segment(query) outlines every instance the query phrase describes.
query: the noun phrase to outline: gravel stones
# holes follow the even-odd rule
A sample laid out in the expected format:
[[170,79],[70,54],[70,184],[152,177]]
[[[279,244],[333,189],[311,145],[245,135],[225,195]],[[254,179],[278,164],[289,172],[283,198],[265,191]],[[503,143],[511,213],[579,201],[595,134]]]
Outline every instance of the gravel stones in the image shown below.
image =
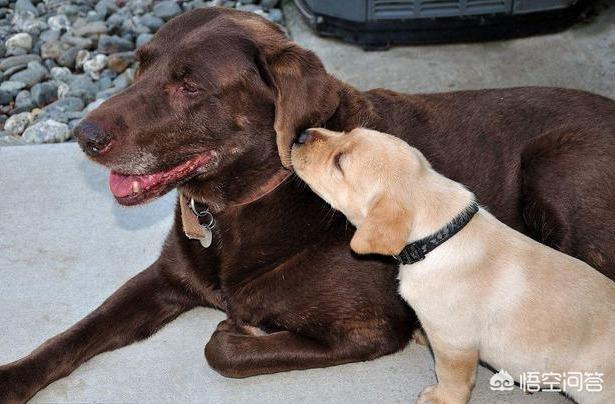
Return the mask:
[[108,61],[108,65],[111,70],[116,73],[120,73],[127,69],[135,60],[133,52],[122,52],[120,53],[114,53],[109,56]]
[[102,35],[99,39],[98,46],[98,51],[102,53],[108,54],[113,53],[127,51],[134,49],[134,45],[132,41],[126,39],[115,35],[114,36]]
[[91,22],[85,22],[81,24],[75,23],[73,34],[81,37],[86,36],[103,34],[108,32],[108,28],[106,24],[102,21],[95,21]]
[[277,22],[283,21],[278,0],[194,0],[186,1],[154,0],[0,0],[0,145],[65,141],[70,138],[70,131],[88,112],[108,98],[127,88],[134,80],[137,63],[134,57],[134,50],[150,41],[157,30],[172,18],[183,12],[203,7],[220,6],[235,8],[253,12]]
[[17,0],[15,4],[15,12],[17,13],[30,14],[33,16],[38,16],[39,14],[39,10],[34,6],[30,0]]

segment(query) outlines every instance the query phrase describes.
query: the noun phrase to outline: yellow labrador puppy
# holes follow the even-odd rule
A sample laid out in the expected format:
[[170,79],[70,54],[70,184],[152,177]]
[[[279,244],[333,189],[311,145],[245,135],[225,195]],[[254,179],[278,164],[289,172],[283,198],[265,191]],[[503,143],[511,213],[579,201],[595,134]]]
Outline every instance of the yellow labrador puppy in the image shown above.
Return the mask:
[[395,255],[400,262],[400,293],[416,311],[434,352],[438,384],[426,388],[417,399],[419,403],[467,403],[474,383],[479,358],[498,369],[504,369],[517,380],[525,372],[556,373],[577,372],[598,373],[603,382],[601,392],[568,390],[570,396],[580,403],[615,403],[615,283],[583,262],[539,243],[506,226],[476,204],[474,195],[462,185],[437,173],[419,151],[393,136],[360,128],[346,134],[320,129],[311,129],[301,134],[292,150],[292,162],[297,174],[318,194],[346,216],[357,228],[350,246],[356,252]]

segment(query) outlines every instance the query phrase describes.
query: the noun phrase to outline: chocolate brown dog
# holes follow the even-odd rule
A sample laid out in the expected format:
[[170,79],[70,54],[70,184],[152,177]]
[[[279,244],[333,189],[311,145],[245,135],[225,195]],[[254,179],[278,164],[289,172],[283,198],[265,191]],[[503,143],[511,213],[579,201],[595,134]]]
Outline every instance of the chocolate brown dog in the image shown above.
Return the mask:
[[[255,15],[210,7],[186,13],[170,21],[137,54],[141,65],[135,84],[88,115],[75,134],[82,148],[93,160],[111,169],[110,186],[120,204],[139,204],[177,187],[187,201],[194,198],[198,212],[208,207],[215,220],[210,248],[185,236],[178,204],[174,226],[157,261],[122,287],[89,316],[18,361],[0,367],[0,402],[23,402],[52,381],[65,376],[94,355],[146,338],[183,312],[199,305],[218,307],[229,315],[206,345],[205,354],[210,365],[224,375],[235,377],[331,365],[374,358],[402,349],[410,338],[414,315],[396,293],[394,262],[379,258],[359,259],[347,248],[352,232],[341,215],[327,216],[330,208],[300,182],[286,179],[289,174],[279,161],[287,162],[295,134],[308,127],[321,126],[344,131],[362,125],[397,135],[424,152],[438,171],[467,185],[499,220],[543,242],[582,259],[611,277],[615,276],[615,112],[615,102],[596,95],[562,89],[524,88],[425,95],[404,95],[385,90],[358,91],[328,75],[316,55],[290,42],[276,26]],[[255,326],[270,334],[253,331]]]

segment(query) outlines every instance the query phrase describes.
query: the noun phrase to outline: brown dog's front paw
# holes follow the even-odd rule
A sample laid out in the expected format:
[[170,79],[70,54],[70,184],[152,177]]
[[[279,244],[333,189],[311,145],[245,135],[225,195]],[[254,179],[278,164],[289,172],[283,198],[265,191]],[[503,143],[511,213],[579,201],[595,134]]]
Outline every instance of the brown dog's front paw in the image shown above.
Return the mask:
[[25,384],[27,377],[20,377],[13,366],[9,365],[0,366],[0,403],[5,404],[15,404],[27,402],[36,392],[36,390],[32,390]]
[[228,319],[221,321],[218,325],[215,331],[217,332],[236,333],[240,333],[240,330],[236,323],[233,319],[228,318]]

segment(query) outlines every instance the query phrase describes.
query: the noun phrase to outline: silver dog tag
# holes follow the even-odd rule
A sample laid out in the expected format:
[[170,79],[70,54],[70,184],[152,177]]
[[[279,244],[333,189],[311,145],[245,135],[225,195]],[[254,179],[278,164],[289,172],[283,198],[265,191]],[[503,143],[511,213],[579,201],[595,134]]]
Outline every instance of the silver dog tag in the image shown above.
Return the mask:
[[203,231],[203,237],[199,239],[199,240],[201,244],[204,248],[208,248],[212,243],[213,236],[212,231],[211,229],[205,226],[201,226],[201,227]]

